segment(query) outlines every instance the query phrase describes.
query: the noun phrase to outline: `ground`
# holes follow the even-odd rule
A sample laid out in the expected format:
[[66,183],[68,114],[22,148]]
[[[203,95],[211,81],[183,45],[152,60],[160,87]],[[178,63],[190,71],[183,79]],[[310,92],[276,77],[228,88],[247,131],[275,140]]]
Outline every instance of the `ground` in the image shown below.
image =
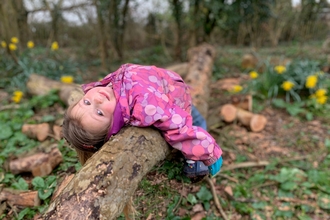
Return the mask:
[[[230,101],[230,95],[222,86],[223,80],[212,82],[208,119],[209,131],[222,146],[224,161],[224,170],[230,166],[230,170],[223,172],[213,180],[217,194],[229,219],[329,219],[330,215],[326,209],[320,209],[316,193],[299,192],[289,189],[287,196],[282,189],[285,181],[273,180],[269,175],[281,173],[297,178],[293,172],[285,174],[286,168],[304,173],[310,169],[317,168],[327,158],[328,150],[324,143],[328,135],[329,125],[321,119],[316,119],[309,121],[296,117],[292,117],[284,110],[275,108],[270,105],[265,104],[259,113],[267,118],[267,124],[261,132],[251,132],[248,127],[242,126],[239,122],[227,123],[223,122],[220,117],[220,107]],[[145,216],[140,219],[164,219],[168,214],[168,207],[173,200],[173,195],[176,191],[180,197],[175,206],[174,212],[176,216],[189,216],[193,219],[218,219],[223,218],[212,199],[210,200],[211,208],[206,210],[205,205],[199,198],[198,202],[189,204],[189,195],[196,195],[204,186],[211,189],[205,181],[197,184],[186,183],[175,179],[169,180],[167,176],[155,171],[148,174],[146,178],[153,186],[160,187],[160,191],[165,190],[169,191],[171,201],[166,201],[166,195],[161,195],[159,207],[154,207],[156,211],[151,211],[150,204],[137,202],[140,213]],[[135,197],[143,196],[145,188],[142,184]],[[250,210],[254,203],[263,206],[258,211]],[[293,181],[298,188],[307,179],[304,175],[304,181]],[[235,164],[242,164],[243,168],[237,169],[231,168]],[[252,167],[244,167],[244,162],[253,162]],[[265,165],[258,166],[258,162],[268,162],[267,169]],[[259,178],[261,179],[244,184],[249,179]],[[305,205],[313,208],[308,211],[304,210]],[[326,200],[327,205],[330,200]]]

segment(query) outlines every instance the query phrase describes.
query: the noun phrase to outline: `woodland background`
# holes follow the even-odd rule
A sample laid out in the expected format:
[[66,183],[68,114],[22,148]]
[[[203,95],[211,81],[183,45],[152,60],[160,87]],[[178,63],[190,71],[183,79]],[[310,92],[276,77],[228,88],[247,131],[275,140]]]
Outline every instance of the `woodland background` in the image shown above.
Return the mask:
[[[242,56],[250,53],[260,61],[274,56],[278,64],[287,58],[299,60],[323,70],[328,78],[330,60],[328,56],[330,45],[328,38],[329,30],[330,6],[326,0],[303,0],[295,6],[288,0],[185,0],[149,1],[154,10],[137,10],[148,1],[129,0],[0,0],[0,77],[0,176],[1,188],[11,188],[17,190],[37,190],[41,203],[36,207],[23,207],[7,203],[1,196],[0,219],[31,219],[48,208],[53,192],[64,176],[80,170],[75,153],[67,147],[64,141],[48,135],[47,144],[32,140],[21,133],[23,123],[37,124],[43,122],[59,124],[64,112],[64,106],[54,92],[41,98],[27,94],[26,81],[34,73],[59,81],[64,76],[73,77],[75,84],[97,79],[118,68],[120,64],[128,62],[165,67],[187,61],[187,49],[206,42],[215,47],[217,51],[210,88],[212,92],[209,101],[210,131],[223,147],[226,166],[236,163],[263,160],[268,164],[265,169],[256,167],[225,171],[216,178],[216,192],[229,219],[329,219],[330,202],[329,155],[330,144],[327,112],[330,108],[328,104],[323,106],[322,115],[313,114],[315,120],[309,122],[304,118],[270,107],[269,100],[257,100],[253,110],[267,116],[269,122],[263,132],[254,134],[236,125],[218,122],[218,107],[228,101],[230,94],[221,90],[223,84],[219,80],[230,78],[245,80],[249,69],[242,67]],[[181,165],[170,161],[164,161],[145,177],[137,190],[134,200],[139,212],[137,219],[222,219],[214,204],[211,191],[206,184],[192,184],[181,175]],[[49,176],[33,177],[31,173],[14,174],[6,169],[6,162],[39,146],[56,144],[63,156],[63,161]],[[66,16],[67,12],[75,14],[79,19],[72,23]],[[12,99],[11,94],[18,90],[22,92],[19,99]],[[15,50],[9,46],[13,38],[18,38]],[[274,147],[268,141],[274,139],[278,145]],[[317,65],[310,63],[306,59],[317,60]],[[305,106],[298,105],[299,114]],[[52,47],[54,42],[58,43],[56,50]],[[33,47],[26,45],[32,41]],[[287,110],[294,105],[286,105]]]

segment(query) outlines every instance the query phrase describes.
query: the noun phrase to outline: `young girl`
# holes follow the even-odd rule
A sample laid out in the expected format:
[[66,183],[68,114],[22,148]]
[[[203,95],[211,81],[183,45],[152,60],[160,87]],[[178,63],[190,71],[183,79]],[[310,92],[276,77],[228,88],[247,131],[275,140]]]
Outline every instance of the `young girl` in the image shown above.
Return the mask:
[[181,151],[186,159],[187,163],[184,167],[184,174],[191,178],[204,176],[210,173],[212,177],[219,172],[222,164],[222,151],[213,138],[206,130],[206,124],[201,120],[201,116],[194,107],[192,112],[202,123],[204,128],[193,125],[193,119],[191,115],[192,104],[188,86],[183,81],[179,75],[171,71],[152,66],[144,66],[132,64],[124,64],[116,71],[108,75],[100,81],[82,85],[85,96],[75,104],[70,106],[65,115],[63,126],[63,136],[77,151],[80,162],[84,164],[90,156],[103,146],[103,145],[111,136],[116,134],[126,125],[141,127],[153,126],[159,129],[166,141],[173,147]]

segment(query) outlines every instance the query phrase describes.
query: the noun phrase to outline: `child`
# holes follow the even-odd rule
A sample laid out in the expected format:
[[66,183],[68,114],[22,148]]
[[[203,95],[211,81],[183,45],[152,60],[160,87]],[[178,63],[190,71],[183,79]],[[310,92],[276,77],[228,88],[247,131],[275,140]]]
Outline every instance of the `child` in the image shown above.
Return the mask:
[[204,176],[210,173],[212,177],[219,172],[222,164],[222,151],[213,138],[206,130],[206,122],[194,107],[193,112],[203,127],[193,126],[193,119],[191,115],[191,98],[188,86],[183,81],[179,75],[171,71],[151,66],[144,66],[132,64],[124,64],[116,71],[108,75],[100,81],[82,85],[85,96],[75,104],[70,106],[65,115],[63,126],[63,136],[76,150],[80,161],[83,165],[89,157],[95,152],[102,147],[105,142],[113,135],[117,134],[121,128],[127,125],[142,127],[154,126],[155,128],[159,129],[168,144],[182,152],[187,162],[184,168],[184,173],[190,178]]

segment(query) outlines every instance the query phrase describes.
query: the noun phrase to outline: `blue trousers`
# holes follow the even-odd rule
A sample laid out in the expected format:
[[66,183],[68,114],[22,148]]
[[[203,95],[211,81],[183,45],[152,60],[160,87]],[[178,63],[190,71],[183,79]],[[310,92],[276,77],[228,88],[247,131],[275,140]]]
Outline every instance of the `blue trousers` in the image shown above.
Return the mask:
[[206,121],[202,115],[200,113],[195,106],[192,105],[192,109],[191,113],[193,120],[193,125],[196,126],[202,127],[205,130],[207,130],[207,125]]

